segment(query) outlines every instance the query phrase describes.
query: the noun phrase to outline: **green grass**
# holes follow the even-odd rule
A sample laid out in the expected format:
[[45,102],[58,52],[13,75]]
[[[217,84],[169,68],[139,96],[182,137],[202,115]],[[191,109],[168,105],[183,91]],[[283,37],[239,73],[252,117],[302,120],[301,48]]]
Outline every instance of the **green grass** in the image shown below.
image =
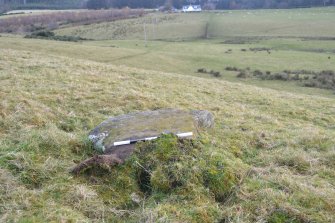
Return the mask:
[[233,37],[239,36],[250,37],[256,36],[277,37],[334,37],[335,33],[334,25],[335,19],[333,15],[335,11],[335,7],[329,7],[327,8],[297,9],[283,10],[248,10],[224,11],[196,14],[183,14],[183,13],[167,15],[157,14],[151,14],[141,19],[126,20],[109,23],[94,24],[85,26],[69,27],[59,30],[57,34],[64,35],[72,35],[90,39],[104,40],[109,39],[134,39],[143,38],[144,34],[144,29],[143,24],[146,23],[148,38],[158,40],[162,39],[167,40],[172,40],[193,39],[205,37],[206,24],[208,24],[208,37],[212,38]]
[[204,34],[204,28],[210,15],[205,14],[197,15],[180,15],[150,14],[139,19],[134,19],[122,20],[110,23],[110,22],[96,24],[81,26],[72,26],[57,30],[58,35],[66,35],[79,36],[91,39],[101,40],[116,39],[144,39],[144,28],[147,30],[147,39],[158,39],[171,40],[192,39],[202,37]]
[[[43,40],[27,40],[19,38],[7,37],[2,37],[0,40],[0,47],[3,49],[12,49],[46,53],[53,55],[65,56],[76,59],[87,59],[108,64],[123,65],[144,69],[176,73],[188,75],[192,75],[210,78],[210,75],[196,73],[197,69],[204,68],[211,70],[219,71],[223,74],[222,79],[237,82],[242,82],[259,86],[272,88],[276,89],[309,94],[333,95],[333,92],[316,89],[303,88],[294,83],[285,83],[274,81],[241,80],[236,77],[236,72],[228,72],[224,70],[228,66],[234,66],[238,68],[244,68],[249,67],[253,70],[258,69],[264,71],[279,72],[285,70],[298,70],[305,69],[314,71],[329,70],[335,70],[335,54],[327,51],[335,49],[335,41],[325,41],[293,39],[266,39],[255,43],[245,44],[223,44],[224,39],[214,40],[198,40],[183,42],[174,42],[156,41],[150,42],[147,48],[141,40],[123,40],[91,41],[79,43],[67,43]],[[264,47],[273,48],[270,55],[265,51],[255,53],[250,51],[243,52],[241,49],[255,48],[256,47]],[[326,52],[316,52],[312,50],[318,48]],[[228,54],[224,52],[232,48],[232,53]]]
[[[264,10],[250,11],[258,18],[246,20],[236,15],[245,15],[248,11],[219,12],[215,14],[167,15],[178,18],[161,22],[172,29],[180,19],[186,23],[208,22],[232,24],[234,20],[224,20],[225,16],[235,16],[242,28],[247,21],[258,27],[257,37],[241,38],[240,26],[230,31],[235,37],[228,36],[211,39],[199,39],[201,32],[196,30],[188,31],[180,36],[158,41],[149,41],[145,48],[140,32],[126,40],[105,40],[74,43],[47,40],[25,39],[20,36],[2,35],[0,40],[0,219],[4,222],[219,222],[333,222],[335,218],[335,165],[335,97],[332,91],[302,87],[294,83],[279,81],[242,80],[235,77],[237,73],[225,71],[226,65],[275,72],[286,69],[295,70],[304,69],[317,71],[335,68],[335,40],[322,40],[320,36],[332,37],[334,29],[321,29],[326,19],[332,21],[330,14],[335,8],[320,9],[288,10]],[[87,139],[88,132],[108,117],[125,113],[159,108],[206,109],[215,115],[215,127],[200,135],[196,145],[176,145],[173,138],[138,147],[138,156],[126,164],[110,171],[94,169],[76,178],[67,172],[76,162],[92,156],[94,151]],[[303,19],[301,24],[310,21],[314,12],[318,25],[302,30],[290,30],[286,37],[279,37],[275,30],[271,38],[264,38],[262,21],[257,16],[273,17],[273,23],[287,23],[287,15],[297,16],[300,11]],[[146,195],[135,177],[139,166],[131,166],[137,161],[153,169],[150,181],[153,193]],[[222,78],[215,78],[207,74],[197,74],[196,69],[203,68],[222,72]],[[240,50],[257,47],[272,48],[271,53],[244,51]],[[176,189],[172,186],[171,179],[181,180],[184,184]],[[176,155],[184,159],[171,164],[171,157]],[[288,36],[306,36],[315,38],[292,38]],[[239,44],[226,44],[222,42],[233,40]],[[222,164],[224,172],[216,168]],[[140,202],[133,202],[134,198],[138,197]],[[231,48],[233,53],[224,53]]]
[[[69,220],[96,221],[112,219],[120,221],[130,221],[140,216],[153,216],[158,219],[166,215],[171,216],[176,210],[168,202],[158,206],[154,205],[156,198],[149,198],[142,203],[146,208],[124,206],[129,200],[129,194],[139,192],[125,182],[121,184],[123,174],[116,178],[109,174],[92,178],[74,178],[68,174],[68,169],[74,165],[73,160],[80,160],[92,153],[92,149],[86,143],[85,137],[88,131],[110,115],[116,115],[138,110],[172,107],[187,109],[208,109],[216,115],[216,127],[206,134],[213,152],[225,154],[248,165],[249,174],[230,197],[221,204],[219,217],[232,220],[239,218],[249,222],[256,218],[267,220],[271,212],[279,208],[284,210],[294,217],[321,222],[332,222],[334,210],[333,202],[334,168],[332,161],[334,154],[334,98],[289,93],[219,80],[115,66],[91,61],[31,52],[20,50],[3,50],[1,56],[1,132],[1,155],[0,159],[2,184],[1,209],[6,221],[16,221],[24,219],[32,221],[55,220],[53,221]],[[290,161],[286,161],[285,157],[292,159],[292,154],[300,159]],[[182,213],[195,207],[185,206]],[[70,124],[72,128],[64,128],[64,123]],[[182,215],[177,219],[182,219],[186,216]]]

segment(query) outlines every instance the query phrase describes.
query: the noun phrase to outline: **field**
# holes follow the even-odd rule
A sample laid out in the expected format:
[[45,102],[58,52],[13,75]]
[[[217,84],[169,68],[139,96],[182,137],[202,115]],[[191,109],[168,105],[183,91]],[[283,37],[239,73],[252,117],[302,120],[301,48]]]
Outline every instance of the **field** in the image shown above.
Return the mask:
[[[237,78],[238,72],[227,70],[227,67],[272,73],[304,70],[316,72],[335,69],[335,7],[326,8],[282,10],[226,11],[196,14],[148,14],[143,17],[112,22],[86,25],[66,25],[54,31],[57,35],[77,36],[92,40],[79,42],[67,42],[25,38],[18,34],[0,34],[0,222],[335,222],[335,99],[334,90],[304,87],[302,81],[264,80],[253,78]],[[211,190],[203,190],[190,182],[187,188],[173,190],[169,192],[155,191],[151,194],[145,194],[132,178],[128,169],[121,166],[109,171],[101,170],[97,173],[85,174],[75,177],[68,173],[77,161],[90,157],[94,152],[86,138],[88,132],[107,117],[131,112],[160,108],[203,109],[213,112],[216,119],[214,128],[202,134],[199,139],[204,148],[197,158],[218,157],[225,163],[227,181],[218,184],[233,183],[219,200]],[[220,72],[220,76],[197,72],[200,68]],[[131,198],[132,193],[141,197],[140,203],[134,203]],[[148,41],[144,41],[144,20]]]
[[335,33],[334,29],[329,28],[333,25],[334,19],[333,17],[334,7],[328,8],[304,9],[280,10],[220,11],[215,13],[189,14],[151,14],[141,19],[118,21],[114,23],[106,23],[94,24],[86,26],[65,28],[58,31],[60,34],[75,35],[92,39],[102,40],[111,39],[143,39],[143,23],[147,23],[148,35],[148,39],[158,40],[162,39],[167,40],[196,39],[206,37],[218,38],[243,36],[250,37],[268,36],[269,37],[334,37]]

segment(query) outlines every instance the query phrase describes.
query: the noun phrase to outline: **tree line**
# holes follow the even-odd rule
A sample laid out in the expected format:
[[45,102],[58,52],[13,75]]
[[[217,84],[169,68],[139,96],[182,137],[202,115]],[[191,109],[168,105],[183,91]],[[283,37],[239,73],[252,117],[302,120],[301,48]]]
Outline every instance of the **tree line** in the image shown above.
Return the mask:
[[335,5],[335,0],[0,0],[0,7],[11,6],[16,8],[87,8],[91,9],[114,8],[122,8],[126,7],[135,8],[158,8],[164,6],[168,9],[173,7],[179,9],[184,5],[193,4],[199,4],[205,9],[247,9],[270,8],[290,8],[305,7],[326,6]]
[[46,31],[57,29],[59,25],[70,24],[89,24],[101,22],[112,21],[129,18],[139,17],[144,15],[145,11],[142,9],[131,9],[125,8],[123,9],[113,9],[100,11],[96,10],[83,10],[77,11],[73,10],[67,11],[60,11],[56,13],[49,13],[33,14],[22,19],[22,16],[17,16],[7,17],[0,19],[0,33],[34,33],[32,34],[41,33],[37,36],[42,37],[52,37],[48,34],[54,35],[51,33],[46,33]]

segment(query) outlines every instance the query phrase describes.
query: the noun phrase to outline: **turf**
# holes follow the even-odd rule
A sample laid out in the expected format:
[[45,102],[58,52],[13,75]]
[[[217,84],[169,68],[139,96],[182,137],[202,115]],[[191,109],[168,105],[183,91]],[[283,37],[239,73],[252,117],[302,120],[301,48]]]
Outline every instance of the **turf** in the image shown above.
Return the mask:
[[[25,39],[20,36],[4,35],[0,38],[0,218],[4,222],[240,222],[334,222],[335,218],[335,146],[335,97],[332,91],[302,87],[294,83],[279,81],[242,80],[235,77],[236,73],[224,70],[228,66],[275,71],[303,69],[318,71],[326,69],[334,70],[334,41],[330,38],[334,29],[321,30],[321,25],[300,34],[298,38],[292,29],[291,35],[279,38],[277,32],[270,38],[265,36],[260,26],[257,37],[223,37],[207,39],[202,38],[150,41],[146,48],[142,39],[88,41],[73,43],[48,40]],[[148,147],[140,147],[138,151],[156,149],[152,157],[139,155],[134,161],[146,161],[154,163],[151,182],[153,193],[147,195],[135,179],[133,166],[125,165],[112,170],[95,169],[76,178],[68,172],[77,162],[94,154],[92,146],[87,140],[88,132],[108,117],[132,112],[158,108],[205,109],[215,114],[215,127],[200,135],[192,151],[189,144],[175,146],[174,141],[159,141]],[[302,17],[311,22],[313,12],[320,24],[334,8],[301,10]],[[186,183],[182,190],[172,190],[167,176],[179,177],[181,173],[185,174]],[[171,154],[184,152],[185,158],[170,169],[165,168],[171,161],[167,148],[173,148]],[[197,69],[202,67],[222,72],[222,77],[216,78],[209,75],[196,73]],[[267,51],[253,52],[248,49],[257,47],[271,48],[271,55]],[[182,15],[191,16],[202,21],[207,14]],[[279,10],[287,15],[300,10]],[[266,15],[273,11],[260,11],[251,13]],[[224,175],[216,168],[223,163]],[[223,187],[224,192],[218,200],[217,195]],[[235,10],[232,15],[247,12]],[[157,156],[162,162],[161,168],[158,164]],[[287,17],[282,16],[283,24]],[[228,11],[223,16],[230,15]]]
[[[37,220],[69,220],[98,221],[105,219],[131,220],[142,214],[142,207],[127,208],[126,215],[122,215],[124,199],[128,200],[129,192],[107,175],[97,182],[79,178],[74,178],[68,174],[68,168],[74,165],[73,159],[83,159],[92,152],[85,139],[87,132],[109,115],[117,115],[132,111],[171,107],[186,109],[208,109],[216,115],[216,127],[206,135],[211,143],[213,152],[226,153],[249,165],[250,173],[236,190],[233,195],[222,204],[222,218],[230,219],[241,218],[248,222],[257,219],[267,219],[269,214],[278,209],[289,212],[292,216],[320,222],[331,222],[334,217],[334,168],[333,164],[334,150],[334,99],[324,97],[289,93],[220,80],[141,70],[70,58],[32,53],[27,51],[3,50],[1,56],[1,141],[2,213],[6,221],[24,219]],[[158,218],[166,214],[171,215],[170,207],[158,206],[156,210],[148,200],[146,211],[153,211]]]

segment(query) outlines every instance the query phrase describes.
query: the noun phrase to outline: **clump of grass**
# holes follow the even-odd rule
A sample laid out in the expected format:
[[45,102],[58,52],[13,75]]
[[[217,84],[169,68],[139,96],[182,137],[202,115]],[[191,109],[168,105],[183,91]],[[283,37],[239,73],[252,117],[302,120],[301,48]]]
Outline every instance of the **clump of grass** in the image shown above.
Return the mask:
[[311,164],[308,159],[304,156],[300,154],[298,155],[294,155],[290,154],[289,156],[283,156],[279,157],[277,161],[279,165],[287,166],[288,167],[293,170],[297,171],[298,173],[302,174],[306,173],[309,169],[311,165]]
[[291,215],[291,214],[286,211],[282,210],[277,210],[273,212],[272,212],[267,221],[269,223],[288,223],[286,222],[295,223],[302,223],[303,221],[296,217]]
[[49,179],[50,179],[49,173],[40,165],[36,165],[32,162],[34,162],[31,158],[27,153],[19,153],[14,155],[6,157],[7,166],[14,174],[18,175],[20,181],[29,188],[37,188],[41,187],[44,182]]
[[[136,179],[142,192],[148,196],[155,197],[159,196],[162,199],[173,194],[178,197],[182,196],[184,199],[191,201],[195,199],[199,196],[205,196],[207,201],[212,196],[218,201],[223,201],[228,194],[231,193],[234,187],[239,181],[241,174],[245,168],[243,165],[229,161],[221,154],[215,153],[215,154],[207,152],[205,145],[196,140],[179,139],[173,135],[164,135],[156,141],[140,143],[137,147],[133,156],[127,161],[126,165],[131,166],[135,172],[133,175]],[[203,213],[209,216],[212,214],[206,211]],[[240,172],[236,172],[237,168],[240,168]]]
[[331,154],[327,154],[323,161],[323,163],[327,166],[334,168],[335,168],[335,153],[329,153]]
[[[210,189],[215,196],[222,196],[230,191],[237,182],[237,176],[230,168],[223,157],[218,155],[204,158],[200,153],[205,153],[204,145],[197,141],[191,140],[181,140],[173,135],[164,135],[156,141],[141,143],[135,151],[134,155],[129,161],[136,170],[138,178],[138,182],[146,183],[145,187],[150,188],[150,191],[167,193],[176,190],[184,190],[190,183],[201,187],[206,187]],[[223,184],[218,182],[224,182]]]

